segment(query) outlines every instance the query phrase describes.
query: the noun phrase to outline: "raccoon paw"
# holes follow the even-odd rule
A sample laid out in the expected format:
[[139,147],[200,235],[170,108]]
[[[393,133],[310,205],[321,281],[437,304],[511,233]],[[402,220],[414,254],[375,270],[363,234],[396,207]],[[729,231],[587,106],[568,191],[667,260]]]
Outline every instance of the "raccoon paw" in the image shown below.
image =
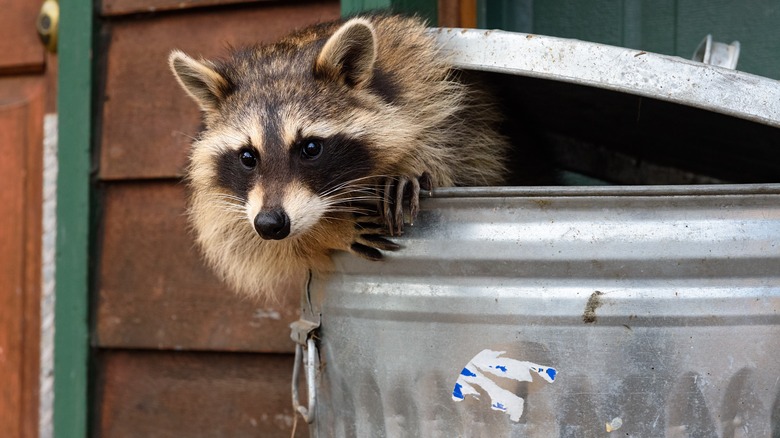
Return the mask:
[[386,239],[378,234],[383,230],[382,226],[371,220],[357,221],[355,226],[357,233],[354,242],[350,245],[350,249],[356,254],[364,258],[371,260],[382,260],[382,251],[398,251],[402,247],[396,243]]
[[408,204],[408,223],[412,226],[419,211],[419,196],[421,190],[430,191],[432,187],[432,183],[430,175],[425,171],[420,177],[411,177],[402,176],[398,178],[389,178],[385,179],[384,189],[382,197],[380,212],[380,216],[384,221],[390,236],[402,236],[405,219],[404,205]]

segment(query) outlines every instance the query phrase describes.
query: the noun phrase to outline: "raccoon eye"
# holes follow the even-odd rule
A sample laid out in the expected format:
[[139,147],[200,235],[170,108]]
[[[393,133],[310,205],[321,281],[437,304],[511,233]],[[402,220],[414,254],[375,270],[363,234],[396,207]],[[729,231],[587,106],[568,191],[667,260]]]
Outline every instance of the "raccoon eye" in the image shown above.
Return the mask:
[[247,150],[245,149],[239,152],[239,160],[243,166],[247,169],[254,169],[257,165],[257,158],[253,151]]
[[308,160],[313,160],[318,158],[322,153],[323,149],[322,142],[318,140],[305,140],[301,142],[301,158]]

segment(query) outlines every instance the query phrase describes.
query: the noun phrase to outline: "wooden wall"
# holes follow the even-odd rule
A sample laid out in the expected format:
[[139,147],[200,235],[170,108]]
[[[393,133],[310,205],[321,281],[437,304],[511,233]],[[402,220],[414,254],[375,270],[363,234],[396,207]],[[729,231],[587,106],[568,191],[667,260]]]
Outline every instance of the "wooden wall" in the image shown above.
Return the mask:
[[[174,48],[209,58],[225,53],[227,46],[274,40],[293,29],[339,16],[339,2],[208,0],[104,0],[99,5],[99,18],[97,147],[98,229],[96,240],[94,323],[95,367],[93,435],[103,437],[289,437],[293,418],[290,395],[293,344],[289,337],[289,323],[297,319],[299,296],[292,288],[277,302],[255,302],[235,296],[203,265],[185,221],[185,188],[180,179],[191,139],[200,127],[197,107],[178,86],[167,68],[167,54]],[[305,422],[299,420],[297,436],[308,436]]]

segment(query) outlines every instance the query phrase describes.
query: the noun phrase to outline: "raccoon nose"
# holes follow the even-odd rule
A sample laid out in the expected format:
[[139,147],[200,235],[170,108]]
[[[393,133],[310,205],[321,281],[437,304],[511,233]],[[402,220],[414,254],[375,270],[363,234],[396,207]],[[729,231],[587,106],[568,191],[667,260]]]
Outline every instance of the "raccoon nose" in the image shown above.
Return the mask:
[[279,240],[288,236],[290,232],[290,220],[286,213],[281,209],[272,209],[270,210],[263,210],[254,218],[254,225],[257,232],[263,239],[272,240]]

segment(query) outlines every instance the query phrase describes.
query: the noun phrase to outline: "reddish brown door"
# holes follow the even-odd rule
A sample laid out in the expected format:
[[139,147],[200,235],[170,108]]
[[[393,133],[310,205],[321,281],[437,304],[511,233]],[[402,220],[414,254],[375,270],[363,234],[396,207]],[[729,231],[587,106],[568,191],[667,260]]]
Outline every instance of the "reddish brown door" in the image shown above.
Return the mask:
[[47,56],[36,35],[35,20],[41,4],[28,0],[0,0],[0,58],[0,432],[7,437],[36,437],[38,428],[39,331],[41,228],[41,184],[43,125],[44,114],[53,106],[47,78]]

